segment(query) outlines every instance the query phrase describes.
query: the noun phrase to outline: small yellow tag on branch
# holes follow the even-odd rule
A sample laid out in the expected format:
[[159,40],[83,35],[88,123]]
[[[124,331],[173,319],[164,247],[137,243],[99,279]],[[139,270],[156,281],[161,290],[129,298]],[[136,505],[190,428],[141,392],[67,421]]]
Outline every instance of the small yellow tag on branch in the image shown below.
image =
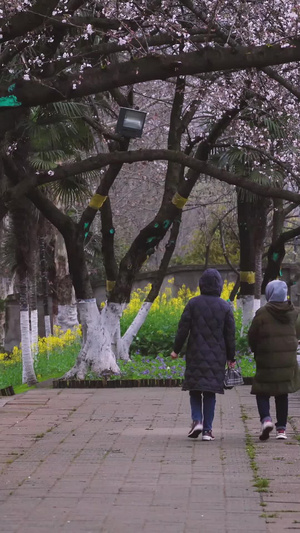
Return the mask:
[[249,284],[254,284],[255,282],[255,272],[251,271],[241,271],[240,274],[240,281],[242,282],[246,282]]
[[183,208],[186,203],[188,199],[183,197],[176,192],[173,197],[172,199],[172,203],[179,209],[183,209]]
[[116,281],[108,280],[106,282],[106,288],[107,292],[111,292],[114,288],[116,283]]
[[99,194],[95,194],[91,199],[89,204],[89,208],[90,207],[96,210],[100,209],[104,203],[107,198],[107,196],[103,196]]

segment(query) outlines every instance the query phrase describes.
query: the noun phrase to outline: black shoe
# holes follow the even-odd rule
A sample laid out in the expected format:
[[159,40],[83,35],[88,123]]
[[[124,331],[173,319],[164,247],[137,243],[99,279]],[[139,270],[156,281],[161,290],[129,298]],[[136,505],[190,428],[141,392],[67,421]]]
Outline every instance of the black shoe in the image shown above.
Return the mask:
[[263,441],[269,439],[269,435],[272,430],[273,430],[274,426],[271,420],[266,420],[266,421],[262,423],[262,431],[260,436],[259,437],[260,440]]
[[198,421],[193,421],[191,428],[191,429],[188,434],[188,437],[191,438],[197,438],[201,433],[203,429],[203,425]]

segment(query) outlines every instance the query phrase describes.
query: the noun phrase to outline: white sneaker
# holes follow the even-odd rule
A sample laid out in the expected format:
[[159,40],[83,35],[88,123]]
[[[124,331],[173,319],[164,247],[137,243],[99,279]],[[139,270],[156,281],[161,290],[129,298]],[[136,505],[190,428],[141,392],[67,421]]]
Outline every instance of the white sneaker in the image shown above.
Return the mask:
[[260,440],[263,441],[267,440],[269,437],[270,432],[273,430],[274,426],[273,422],[270,420],[266,420],[266,421],[262,423],[262,431],[260,436],[259,437]]
[[215,437],[213,435],[211,430],[209,431],[204,431],[202,436],[202,440],[205,441],[211,441],[215,440]]
[[188,437],[191,438],[197,438],[201,433],[203,429],[203,425],[198,421],[193,421],[192,426],[188,434]]
[[276,439],[280,439],[285,440],[287,439],[286,431],[283,429],[278,429],[276,432]]

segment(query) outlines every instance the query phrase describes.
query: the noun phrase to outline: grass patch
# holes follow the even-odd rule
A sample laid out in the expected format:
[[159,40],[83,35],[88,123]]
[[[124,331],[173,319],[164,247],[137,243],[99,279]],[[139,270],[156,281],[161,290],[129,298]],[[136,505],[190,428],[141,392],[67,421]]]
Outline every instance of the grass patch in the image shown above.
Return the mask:
[[35,437],[35,439],[42,439],[45,435],[45,433],[39,433],[41,434],[37,434]]
[[[44,381],[48,379],[62,377],[74,364],[80,349],[80,340],[62,348],[55,348],[47,352],[42,352],[38,354],[34,367],[38,382]],[[0,360],[0,389],[13,385],[15,393],[21,393],[36,387],[29,387],[25,384],[22,384],[22,363],[20,357],[9,359],[9,358]]]
[[245,413],[244,412],[241,416],[241,419],[243,422],[249,419],[248,415]]
[[[268,492],[270,482],[267,478],[263,478],[259,476],[258,471],[258,466],[256,460],[256,449],[252,437],[249,432],[246,422],[247,418],[248,418],[244,408],[241,405],[241,418],[243,422],[245,430],[246,436],[246,451],[249,458],[250,466],[252,470],[253,474],[253,485],[256,489],[257,492]],[[261,505],[264,506],[263,503],[262,501]]]
[[270,481],[266,478],[257,477],[253,485],[256,487],[258,492],[267,492],[268,490]]

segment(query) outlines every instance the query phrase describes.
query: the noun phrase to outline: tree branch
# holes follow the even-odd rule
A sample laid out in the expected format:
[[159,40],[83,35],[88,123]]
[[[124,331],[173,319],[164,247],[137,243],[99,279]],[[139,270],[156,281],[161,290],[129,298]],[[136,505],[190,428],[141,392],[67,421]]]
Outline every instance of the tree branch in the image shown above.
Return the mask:
[[0,19],[0,27],[2,27],[1,33],[2,35],[0,42],[1,43],[14,39],[16,37],[24,36],[26,33],[31,31],[43,24],[48,17],[52,16],[52,12],[59,3],[59,0],[36,0],[33,7],[26,11],[22,11],[13,15],[12,17]]
[[[38,81],[29,81],[22,79],[17,80],[14,90],[10,92],[22,106],[29,107],[70,99],[79,98],[118,87],[159,79],[165,80],[172,77],[190,75],[216,71],[224,71],[236,69],[243,70],[254,67],[261,68],[268,65],[276,65],[300,60],[300,42],[286,47],[278,45],[265,45],[256,47],[222,48],[215,48],[207,47],[196,52],[184,53],[176,55],[149,55],[144,58],[127,61],[102,68],[92,68],[86,69],[80,74],[58,77],[48,84]],[[8,88],[5,94],[8,94]]]
[[[231,37],[231,35],[225,31],[215,22],[209,21],[204,9],[199,9],[195,6],[191,0],[183,0],[182,3],[194,13],[201,20],[205,23],[209,25],[210,29],[213,29],[216,35],[222,40],[224,44],[227,43],[234,48],[238,49],[241,47],[241,43],[237,40]],[[273,79],[288,90],[292,94],[300,101],[300,90],[295,86],[288,81],[284,79],[281,75],[269,66],[265,66],[260,69],[268,76]]]
[[[159,160],[172,161],[196,171],[197,175],[201,173],[216,179],[220,181],[246,189],[254,193],[265,197],[280,198],[293,202],[298,205],[300,202],[300,194],[289,190],[276,188],[270,185],[266,186],[253,182],[243,175],[235,174],[219,168],[202,160],[197,159],[180,152],[169,150],[146,150],[142,150],[123,152],[119,152],[100,154],[77,163],[72,163],[60,166],[50,173],[45,173],[24,176],[24,179],[17,185],[9,189],[5,192],[0,200],[0,220],[8,211],[11,203],[34,187],[47,184],[80,173],[98,169],[111,164],[133,163],[139,161],[154,161]],[[188,179],[179,190],[183,193],[192,188]]]

